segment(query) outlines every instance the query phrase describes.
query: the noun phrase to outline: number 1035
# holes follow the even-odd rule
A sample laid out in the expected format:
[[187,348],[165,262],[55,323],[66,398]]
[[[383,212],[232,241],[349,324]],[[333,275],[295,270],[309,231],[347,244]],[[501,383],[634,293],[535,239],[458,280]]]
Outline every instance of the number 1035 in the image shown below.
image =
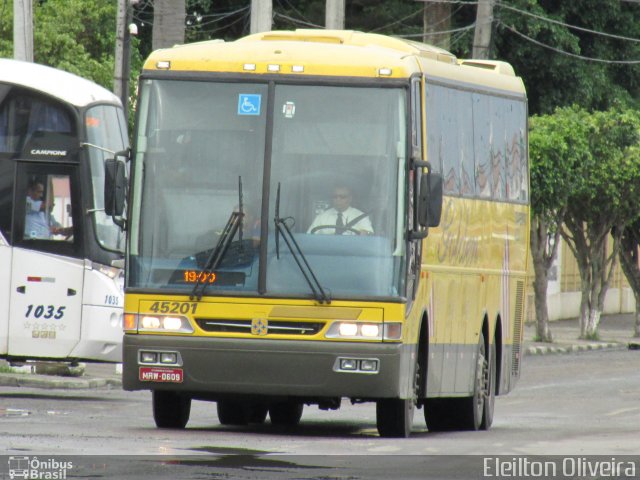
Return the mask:
[[65,306],[43,305],[35,305],[31,304],[27,306],[25,318],[30,318],[59,319],[63,318],[66,307]]

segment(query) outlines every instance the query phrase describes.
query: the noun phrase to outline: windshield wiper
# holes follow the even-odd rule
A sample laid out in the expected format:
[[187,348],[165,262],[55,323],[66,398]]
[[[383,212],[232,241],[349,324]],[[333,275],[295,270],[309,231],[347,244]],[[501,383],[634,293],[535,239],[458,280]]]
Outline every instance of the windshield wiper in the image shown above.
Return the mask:
[[197,277],[196,282],[190,295],[190,300],[195,300],[200,301],[204,293],[209,282],[203,280],[209,278],[211,272],[217,269],[228,250],[236,233],[240,229],[240,240],[242,243],[242,220],[244,216],[243,208],[242,181],[239,176],[239,198],[238,211],[233,211],[230,216],[215,246],[212,250],[206,262],[202,271]]
[[331,301],[329,296],[322,287],[316,276],[303,253],[299,245],[296,241],[289,227],[286,222],[286,218],[280,218],[280,183],[278,183],[276,199],[275,214],[274,220],[276,231],[275,235],[276,249],[276,255],[279,260],[279,237],[282,236],[292,256],[304,277],[312,292],[315,299],[321,304],[325,303],[330,305]]

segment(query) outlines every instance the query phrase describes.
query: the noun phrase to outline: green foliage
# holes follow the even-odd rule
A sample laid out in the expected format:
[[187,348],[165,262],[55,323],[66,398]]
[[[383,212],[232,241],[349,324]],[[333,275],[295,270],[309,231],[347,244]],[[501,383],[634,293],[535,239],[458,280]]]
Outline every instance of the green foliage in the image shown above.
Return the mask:
[[[622,60],[640,60],[640,43],[595,34],[565,26],[573,25],[583,28],[633,38],[640,38],[640,4],[615,0],[584,0],[568,2],[545,0],[511,0],[502,2],[523,11],[551,19],[561,23],[552,23],[505,8],[496,8],[495,57],[509,61],[524,79],[528,89],[530,110],[534,113],[551,113],[559,106],[578,104],[590,110],[605,110],[618,105],[637,106],[640,86],[640,64],[617,64],[611,62]],[[556,52],[535,44],[513,32],[510,27],[536,41],[567,53]],[[575,56],[594,58],[602,61],[590,61]]]
[[613,109],[602,112],[590,113],[579,107],[556,108],[555,114],[531,117],[530,148],[532,207],[535,215],[551,216],[564,207],[577,224],[585,223],[587,227],[606,224],[613,225],[627,224],[638,216],[638,206],[640,200],[640,117],[635,111]]
[[[111,90],[113,86],[117,2],[110,0],[47,0],[34,3],[34,61],[70,72],[91,80]],[[0,56],[13,57],[13,2],[4,2],[0,9]],[[132,50],[132,80],[137,76],[141,63],[141,58],[137,51],[135,38]]]
[[640,118],[635,111],[612,109],[601,112],[595,112],[589,116],[587,139],[591,155],[585,158],[585,162],[579,165],[570,195],[569,214],[578,222],[583,222],[592,227],[620,226],[630,224],[638,215],[638,204],[640,204],[640,158],[638,145],[640,141]]
[[530,149],[531,191],[533,213],[551,219],[557,217],[557,213],[567,206],[570,194],[577,177],[579,165],[586,163],[591,156],[588,141],[589,114],[584,110],[574,106],[565,108],[559,108],[553,115],[535,116],[530,119],[529,145]]

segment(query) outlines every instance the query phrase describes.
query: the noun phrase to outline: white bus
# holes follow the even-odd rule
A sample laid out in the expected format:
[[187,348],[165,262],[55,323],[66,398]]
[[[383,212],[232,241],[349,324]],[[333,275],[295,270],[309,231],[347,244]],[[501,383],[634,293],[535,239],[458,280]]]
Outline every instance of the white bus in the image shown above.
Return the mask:
[[63,71],[32,63],[0,58],[0,356],[9,360],[46,359],[72,361],[83,360],[121,362],[123,286],[122,260],[124,245],[124,233],[111,217],[104,214],[104,159],[128,147],[126,120],[121,102],[113,93],[87,80]]

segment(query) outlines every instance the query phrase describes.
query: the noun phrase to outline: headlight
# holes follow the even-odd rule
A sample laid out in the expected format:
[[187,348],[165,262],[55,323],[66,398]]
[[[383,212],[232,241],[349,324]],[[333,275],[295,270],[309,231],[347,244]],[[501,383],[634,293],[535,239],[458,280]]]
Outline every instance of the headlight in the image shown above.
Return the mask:
[[325,338],[363,340],[389,340],[398,341],[402,339],[402,323],[397,322],[389,323],[349,322],[345,321],[337,321],[332,324],[325,335]]
[[144,314],[142,315],[126,313],[124,316],[124,330],[127,332],[164,332],[187,333],[193,333],[194,330],[187,318],[182,316],[158,315],[152,315]]
[[92,261],[91,265],[94,270],[96,270],[112,279],[116,279],[118,277],[122,274],[122,270],[117,268],[111,267],[93,262]]

